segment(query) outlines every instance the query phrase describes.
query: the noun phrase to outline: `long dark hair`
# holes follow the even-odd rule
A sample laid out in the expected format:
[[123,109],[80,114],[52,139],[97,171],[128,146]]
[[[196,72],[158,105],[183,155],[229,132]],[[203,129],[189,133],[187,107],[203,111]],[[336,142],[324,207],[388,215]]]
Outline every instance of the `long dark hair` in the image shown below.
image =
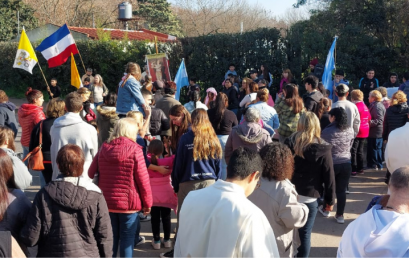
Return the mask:
[[297,85],[293,84],[287,84],[284,89],[285,93],[286,93],[285,97],[285,101],[287,105],[293,108],[293,113],[296,114],[300,113],[302,111],[303,107],[303,100],[299,97],[299,93]]
[[325,97],[321,99],[321,100],[318,104],[316,109],[314,113],[316,114],[319,119],[321,119],[323,114],[324,114],[326,109],[331,106],[332,106],[332,100],[328,98]]
[[219,130],[220,128],[220,124],[222,120],[224,113],[226,109],[226,102],[228,102],[228,98],[227,95],[221,92],[216,96],[216,98],[214,102],[215,105],[214,108],[216,112],[215,117],[211,122],[213,127],[215,130]]
[[148,147],[148,153],[152,154],[151,155],[151,164],[158,165],[157,156],[162,154],[164,149],[164,146],[161,140],[156,139],[151,141]]
[[9,204],[8,197],[8,189],[11,188],[17,188],[17,187],[14,180],[13,165],[11,158],[8,155],[4,150],[0,149],[0,221],[2,221],[4,217],[6,211]]
[[260,74],[263,74],[263,79],[264,79],[269,82],[270,82],[270,79],[269,70],[266,64],[262,64],[262,65],[264,69],[262,72],[260,68]]
[[194,103],[194,107],[196,110],[197,106],[196,108],[196,102],[200,100],[200,92],[195,90],[193,91],[191,91],[189,95],[190,102],[191,101],[195,102]]
[[170,109],[169,114],[170,115],[177,117],[182,117],[180,116],[184,115],[184,119],[180,127],[175,125],[171,122],[171,130],[172,134],[171,141],[171,147],[173,151],[176,151],[177,146],[178,142],[183,134],[187,132],[188,128],[191,124],[191,116],[190,114],[183,105],[175,105]]
[[328,114],[334,117],[335,117],[335,121],[337,128],[338,128],[342,131],[343,131],[349,128],[348,121],[347,113],[346,113],[345,109],[341,107],[336,107],[338,108],[331,109],[330,113]]

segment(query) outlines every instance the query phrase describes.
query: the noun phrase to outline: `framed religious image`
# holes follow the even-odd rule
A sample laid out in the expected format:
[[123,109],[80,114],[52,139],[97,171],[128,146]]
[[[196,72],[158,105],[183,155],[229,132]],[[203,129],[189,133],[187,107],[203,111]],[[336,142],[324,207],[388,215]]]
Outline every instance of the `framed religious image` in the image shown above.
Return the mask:
[[158,80],[165,81],[170,81],[171,79],[169,71],[169,67],[167,55],[163,53],[158,53],[160,54],[147,55],[146,57],[147,67],[148,67],[147,71],[152,78],[153,83],[154,82]]

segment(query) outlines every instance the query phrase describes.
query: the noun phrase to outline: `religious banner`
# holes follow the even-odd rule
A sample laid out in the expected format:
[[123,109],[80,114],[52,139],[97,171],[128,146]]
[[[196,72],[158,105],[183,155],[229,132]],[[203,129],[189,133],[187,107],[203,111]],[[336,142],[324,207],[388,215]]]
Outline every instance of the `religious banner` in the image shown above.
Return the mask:
[[154,82],[158,80],[165,81],[171,81],[171,77],[170,76],[168,60],[167,55],[163,53],[158,53],[160,54],[147,55],[146,57],[147,67],[148,67],[147,71],[152,78],[152,82]]

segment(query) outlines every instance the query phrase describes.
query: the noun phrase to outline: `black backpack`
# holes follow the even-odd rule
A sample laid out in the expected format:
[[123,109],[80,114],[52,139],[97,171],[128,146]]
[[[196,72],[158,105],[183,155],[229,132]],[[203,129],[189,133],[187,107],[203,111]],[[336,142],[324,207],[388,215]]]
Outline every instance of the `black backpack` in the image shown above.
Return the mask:
[[314,69],[314,73],[313,71],[314,76],[315,76],[320,80],[318,81],[322,81],[322,77],[324,72],[324,67],[325,69],[324,65],[320,64],[317,64]]

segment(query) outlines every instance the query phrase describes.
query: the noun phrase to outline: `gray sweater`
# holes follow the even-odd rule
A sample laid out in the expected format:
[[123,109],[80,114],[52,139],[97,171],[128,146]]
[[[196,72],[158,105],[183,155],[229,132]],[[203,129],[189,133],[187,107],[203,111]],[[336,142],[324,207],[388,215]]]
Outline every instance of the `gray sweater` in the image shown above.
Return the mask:
[[344,108],[347,114],[348,120],[348,124],[353,128],[355,137],[358,134],[360,126],[361,121],[360,120],[360,115],[357,106],[353,103],[347,100],[340,100],[332,104],[332,108],[335,108],[340,107]]
[[6,148],[0,148],[2,149],[8,154],[12,161],[13,165],[14,179],[17,187],[22,190],[29,188],[32,182],[32,176],[28,170],[26,166],[17,156],[14,152],[13,150]]
[[351,154],[350,150],[352,146],[353,141],[355,137],[354,132],[351,127],[343,131],[342,131],[337,127],[335,121],[329,125],[322,131],[321,138],[332,145],[333,145],[332,152],[333,164],[342,164],[351,162]]

